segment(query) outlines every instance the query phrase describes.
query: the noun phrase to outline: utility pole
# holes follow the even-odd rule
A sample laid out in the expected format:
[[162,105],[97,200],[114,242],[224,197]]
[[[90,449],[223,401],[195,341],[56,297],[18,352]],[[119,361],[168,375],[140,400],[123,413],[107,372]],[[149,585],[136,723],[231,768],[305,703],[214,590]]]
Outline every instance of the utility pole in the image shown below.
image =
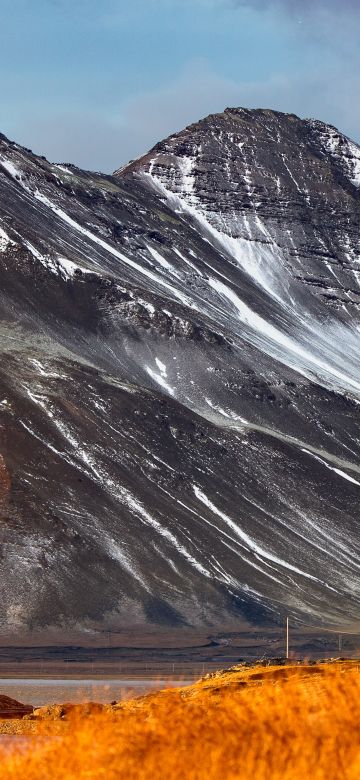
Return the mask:
[[343,634],[339,633],[338,638],[338,646],[339,654],[341,654],[342,648],[342,635]]
[[287,616],[286,621],[286,660],[290,659],[289,658],[289,619]]

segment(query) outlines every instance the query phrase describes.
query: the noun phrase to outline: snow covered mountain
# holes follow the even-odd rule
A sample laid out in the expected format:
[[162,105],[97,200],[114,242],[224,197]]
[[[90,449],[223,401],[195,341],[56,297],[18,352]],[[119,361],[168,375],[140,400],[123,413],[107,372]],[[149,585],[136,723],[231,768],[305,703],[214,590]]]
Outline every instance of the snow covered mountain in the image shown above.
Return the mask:
[[243,615],[253,621],[274,620],[286,612],[310,621],[343,624],[357,621],[360,584],[358,499],[360,487],[360,148],[329,125],[267,110],[226,109],[161,142],[145,156],[109,176],[82,171],[71,165],[54,165],[0,136],[0,570],[1,574],[0,627],[21,631],[25,626],[154,623],[223,625]]

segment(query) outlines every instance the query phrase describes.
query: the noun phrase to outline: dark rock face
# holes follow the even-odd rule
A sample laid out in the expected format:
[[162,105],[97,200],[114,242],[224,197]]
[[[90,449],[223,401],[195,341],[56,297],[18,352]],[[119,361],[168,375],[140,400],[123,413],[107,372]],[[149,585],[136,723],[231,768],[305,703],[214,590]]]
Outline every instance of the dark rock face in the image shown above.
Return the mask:
[[243,614],[252,621],[275,620],[286,612],[314,622],[349,623],[357,620],[359,591],[358,497],[360,488],[359,431],[360,375],[359,340],[360,314],[360,148],[329,126],[274,112],[229,109],[220,115],[212,116],[157,145],[148,155],[110,176],[81,171],[74,166],[54,166],[0,136],[0,571],[1,577],[0,626],[20,630],[37,626],[104,623],[225,624]]
[[0,719],[21,719],[25,716],[32,714],[33,710],[33,706],[23,704],[9,697],[0,694]]

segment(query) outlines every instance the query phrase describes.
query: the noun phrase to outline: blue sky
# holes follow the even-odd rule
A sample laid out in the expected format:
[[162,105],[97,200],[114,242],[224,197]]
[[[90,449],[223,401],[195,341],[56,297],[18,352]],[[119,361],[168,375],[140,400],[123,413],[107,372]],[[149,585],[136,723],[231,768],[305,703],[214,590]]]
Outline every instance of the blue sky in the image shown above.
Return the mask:
[[55,161],[74,162],[83,167],[107,171],[148,150],[155,142],[207,114],[223,110],[227,106],[267,107],[325,119],[360,141],[360,0],[223,0],[0,0],[0,130],[10,137]]

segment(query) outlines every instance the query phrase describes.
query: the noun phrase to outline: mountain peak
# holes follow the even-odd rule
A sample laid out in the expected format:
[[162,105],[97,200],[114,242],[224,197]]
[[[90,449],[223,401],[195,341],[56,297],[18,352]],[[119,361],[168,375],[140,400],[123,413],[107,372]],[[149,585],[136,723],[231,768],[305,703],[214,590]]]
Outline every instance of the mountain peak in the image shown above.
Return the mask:
[[161,187],[204,215],[211,226],[231,237],[248,238],[255,235],[260,239],[261,229],[255,225],[260,218],[272,221],[275,228],[284,218],[285,212],[302,232],[306,223],[310,220],[313,203],[323,201],[330,217],[331,210],[341,203],[346,212],[348,198],[358,199],[360,182],[360,148],[330,125],[312,120],[303,120],[293,114],[286,114],[266,109],[227,108],[223,113],[211,115],[158,143],[150,152],[114,174],[120,180],[133,175],[150,176],[156,186]]
[[255,108],[253,109],[241,107],[226,107],[223,113],[226,114],[252,117],[261,116],[269,116],[294,119],[301,121],[300,117],[293,113],[280,112],[271,108]]

